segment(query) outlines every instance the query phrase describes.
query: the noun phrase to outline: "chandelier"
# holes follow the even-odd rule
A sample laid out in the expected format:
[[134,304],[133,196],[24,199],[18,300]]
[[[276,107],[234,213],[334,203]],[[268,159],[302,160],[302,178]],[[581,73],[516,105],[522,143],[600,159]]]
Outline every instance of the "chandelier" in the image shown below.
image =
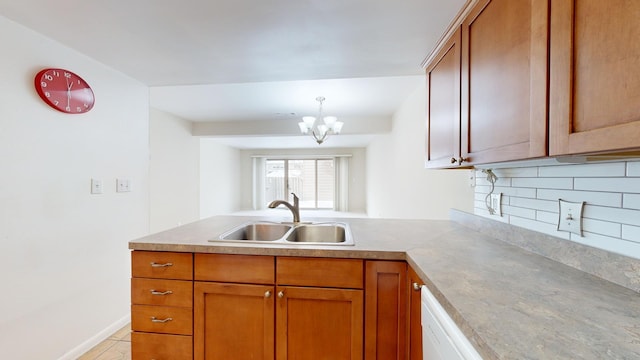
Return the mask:
[[339,134],[344,123],[337,120],[336,116],[327,116],[323,117],[322,112],[322,105],[325,97],[319,95],[316,99],[319,103],[318,119],[322,119],[324,123],[314,126],[317,117],[309,116],[305,116],[301,119],[304,121],[298,123],[301,133],[311,135],[319,145],[325,141],[330,134]]

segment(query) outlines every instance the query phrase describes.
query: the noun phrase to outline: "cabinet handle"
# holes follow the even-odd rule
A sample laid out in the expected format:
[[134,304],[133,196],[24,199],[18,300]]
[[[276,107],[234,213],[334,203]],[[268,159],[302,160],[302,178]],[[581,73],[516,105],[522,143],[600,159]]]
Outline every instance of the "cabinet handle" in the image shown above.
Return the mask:
[[423,285],[421,285],[416,282],[415,282],[412,284],[413,290],[418,291],[420,291],[422,286]]
[[172,318],[160,319],[155,318],[157,317],[151,317],[151,322],[156,323],[165,323],[173,320]]
[[271,296],[271,291],[266,291],[264,295],[265,298],[270,298]]
[[162,267],[166,267],[173,266],[173,263],[166,263],[162,264],[154,262],[151,262],[151,267],[157,268]]
[[468,158],[460,157],[459,157],[458,161],[460,166],[461,165],[462,165],[463,162],[467,162],[468,160]]
[[278,292],[278,296],[279,298],[283,298],[284,297],[284,293],[285,292],[282,291]]
[[458,160],[454,157],[452,157],[450,161],[452,163],[450,164],[455,164]]
[[173,293],[171,290],[163,291],[152,290],[154,289],[150,290],[150,291],[152,295],[169,295]]

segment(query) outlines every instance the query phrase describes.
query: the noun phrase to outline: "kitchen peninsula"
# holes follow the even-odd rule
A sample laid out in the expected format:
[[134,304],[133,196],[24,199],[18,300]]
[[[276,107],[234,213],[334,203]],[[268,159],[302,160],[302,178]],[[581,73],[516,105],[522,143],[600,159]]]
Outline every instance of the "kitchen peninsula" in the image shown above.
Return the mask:
[[[287,269],[300,268],[308,261],[310,274],[316,268],[323,268],[330,274],[337,269],[350,276],[348,280],[332,275],[321,281],[337,281],[337,284],[321,285],[335,291],[337,298],[348,302],[348,312],[364,307],[363,312],[354,316],[347,334],[364,331],[362,339],[346,345],[354,358],[375,358],[376,335],[370,333],[368,302],[362,305],[362,290],[367,300],[371,268],[387,264],[405,264],[406,273],[414,272],[435,296],[484,359],[623,359],[640,358],[640,261],[569,243],[568,249],[554,248],[552,256],[542,256],[521,247],[538,247],[522,239],[520,229],[505,233],[504,225],[453,210],[450,221],[367,219],[331,219],[349,224],[355,242],[353,246],[286,244],[214,242],[208,241],[245,222],[260,220],[283,221],[279,218],[216,216],[129,242],[134,254],[175,254],[186,257],[195,270],[188,269],[183,283],[206,287],[219,282],[231,286],[228,282],[215,280],[199,281],[198,271],[224,265],[229,256],[238,256],[239,264],[256,269],[243,272],[248,277],[263,273],[273,277],[275,265],[285,264]],[[182,339],[193,336],[193,359],[204,359],[202,339],[198,339],[203,320],[197,318],[200,301],[194,291],[193,312],[185,305],[189,318]],[[145,348],[146,328],[138,328],[135,312],[132,319],[134,360],[137,349]],[[408,326],[399,329],[399,358],[408,358],[411,334]],[[258,304],[278,302],[272,287],[260,288]],[[286,332],[279,332],[276,319],[274,345],[265,345],[277,353],[282,340],[286,346]],[[388,310],[402,320],[410,306],[401,304]],[[555,256],[574,256],[572,267],[549,258]],[[278,297],[287,298],[288,289],[276,281]],[[209,259],[222,259],[223,263],[202,262],[198,270],[198,258]],[[411,291],[405,274],[400,276],[407,284],[402,291],[406,294]],[[263,284],[274,280],[250,280],[247,284]],[[499,233],[509,237],[511,241],[498,240]],[[134,260],[133,280],[137,280],[137,268]],[[611,281],[592,275],[601,272]],[[407,322],[415,321],[415,314],[409,314]],[[264,285],[247,285],[249,290]],[[190,347],[190,339],[181,346]],[[287,286],[298,280],[287,280]]]

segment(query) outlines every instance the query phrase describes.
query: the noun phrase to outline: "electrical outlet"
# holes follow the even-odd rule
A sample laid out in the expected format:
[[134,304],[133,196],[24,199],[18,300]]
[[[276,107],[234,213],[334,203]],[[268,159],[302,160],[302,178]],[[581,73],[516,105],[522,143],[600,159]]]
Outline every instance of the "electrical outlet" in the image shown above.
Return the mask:
[[582,237],[582,213],[584,205],[584,202],[573,202],[565,201],[559,198],[559,210],[558,231],[565,231],[569,232],[574,233]]
[[494,193],[490,195],[490,211],[492,215],[502,216],[501,209],[501,201],[502,193]]
[[471,169],[469,172],[469,186],[473,188],[474,187],[476,186],[476,171],[475,169]]
[[129,192],[131,191],[130,184],[130,180],[128,179],[117,179],[116,182],[116,191],[119,192]]
[[103,192],[103,190],[102,181],[98,179],[91,179],[91,194],[102,194]]

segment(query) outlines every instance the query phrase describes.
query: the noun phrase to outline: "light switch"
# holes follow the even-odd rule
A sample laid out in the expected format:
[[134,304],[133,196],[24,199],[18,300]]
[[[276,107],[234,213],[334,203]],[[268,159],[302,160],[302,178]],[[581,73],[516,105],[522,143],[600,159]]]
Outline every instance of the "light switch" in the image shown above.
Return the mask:
[[584,202],[573,202],[565,201],[559,198],[559,210],[558,231],[565,231],[569,232],[574,233],[582,237],[582,213],[584,205]]
[[130,184],[130,179],[116,179],[116,191],[119,192],[129,192],[131,191]]
[[98,179],[91,179],[91,194],[102,194],[103,192],[103,190],[102,181]]

